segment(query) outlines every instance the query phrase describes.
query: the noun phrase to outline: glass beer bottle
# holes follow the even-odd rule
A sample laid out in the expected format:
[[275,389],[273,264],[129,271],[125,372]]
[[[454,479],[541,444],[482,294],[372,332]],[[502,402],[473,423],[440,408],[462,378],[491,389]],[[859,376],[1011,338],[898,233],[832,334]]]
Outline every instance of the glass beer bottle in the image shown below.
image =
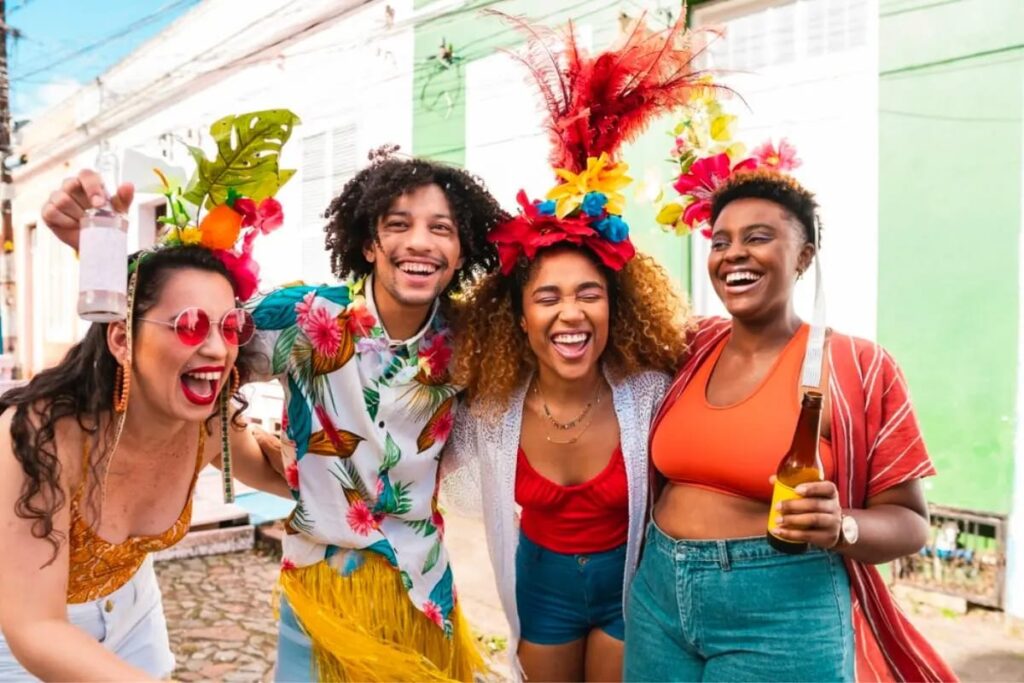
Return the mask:
[[800,484],[824,480],[824,472],[818,449],[822,406],[822,393],[809,391],[804,394],[798,420],[790,448],[780,462],[777,470],[768,522],[767,540],[772,547],[784,553],[797,554],[804,552],[808,549],[808,543],[785,540],[774,535],[770,531],[775,525],[774,520],[781,514],[775,509],[778,503],[785,500],[799,499],[801,496],[793,489]]
[[[127,319],[127,219],[113,208],[108,200],[102,207],[88,209],[80,221],[79,252],[79,293],[77,310],[80,317],[91,322],[109,322]],[[117,188],[117,158],[111,151],[105,148],[97,158],[97,167],[107,191]]]

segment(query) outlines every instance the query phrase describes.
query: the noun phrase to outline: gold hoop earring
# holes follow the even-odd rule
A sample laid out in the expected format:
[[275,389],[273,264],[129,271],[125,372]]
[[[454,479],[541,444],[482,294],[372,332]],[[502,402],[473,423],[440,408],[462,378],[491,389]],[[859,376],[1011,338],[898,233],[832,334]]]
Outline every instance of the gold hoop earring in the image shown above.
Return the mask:
[[113,395],[113,408],[116,413],[121,414],[126,412],[130,390],[131,378],[130,371],[126,371],[124,366],[119,364],[116,371]]

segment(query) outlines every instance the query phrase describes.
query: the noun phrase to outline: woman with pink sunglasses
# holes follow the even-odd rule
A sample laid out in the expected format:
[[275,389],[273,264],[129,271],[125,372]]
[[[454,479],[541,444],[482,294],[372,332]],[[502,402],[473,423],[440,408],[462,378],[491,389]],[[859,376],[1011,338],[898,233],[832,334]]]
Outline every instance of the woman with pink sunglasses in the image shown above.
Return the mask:
[[245,405],[237,389],[247,370],[245,346],[253,334],[252,317],[238,306],[239,279],[214,252],[201,246],[171,246],[134,258],[128,321],[94,325],[57,366],[36,375],[28,385],[6,393],[0,405],[0,681],[34,676],[46,680],[133,680],[168,677],[175,667],[150,554],[179,542],[189,528],[194,487],[199,470],[209,463],[219,464],[224,430],[234,456],[234,475],[249,485],[288,497],[287,484],[264,459],[253,435],[244,428],[235,411],[226,428],[216,409],[230,398]]

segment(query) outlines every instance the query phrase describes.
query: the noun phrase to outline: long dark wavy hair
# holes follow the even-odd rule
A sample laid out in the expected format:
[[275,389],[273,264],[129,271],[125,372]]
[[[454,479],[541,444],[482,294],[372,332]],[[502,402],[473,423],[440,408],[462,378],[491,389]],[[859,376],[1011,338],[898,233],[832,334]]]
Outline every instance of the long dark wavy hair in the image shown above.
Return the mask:
[[[0,397],[0,413],[14,407],[11,429],[13,451],[25,475],[25,481],[15,505],[15,515],[32,522],[33,537],[48,540],[53,546],[55,559],[64,535],[54,529],[54,517],[67,501],[60,484],[62,470],[55,438],[57,423],[64,418],[73,418],[92,442],[92,447],[101,453],[100,444],[108,444],[112,435],[113,393],[118,363],[108,347],[107,339],[108,323],[94,323],[81,341],[73,346],[57,365],[36,375],[27,385],[10,390]],[[235,287],[235,283],[223,263],[204,247],[184,246],[161,249],[138,261],[138,254],[131,256],[130,262],[138,262],[138,275],[132,311],[135,320],[157,304],[168,278],[176,271],[190,269],[219,273]],[[248,374],[249,361],[242,346],[236,364],[244,381]],[[100,458],[91,458],[93,489],[98,488]],[[246,404],[243,397],[237,393],[233,398],[243,406],[234,413],[234,421]],[[98,519],[98,496],[89,495]]]

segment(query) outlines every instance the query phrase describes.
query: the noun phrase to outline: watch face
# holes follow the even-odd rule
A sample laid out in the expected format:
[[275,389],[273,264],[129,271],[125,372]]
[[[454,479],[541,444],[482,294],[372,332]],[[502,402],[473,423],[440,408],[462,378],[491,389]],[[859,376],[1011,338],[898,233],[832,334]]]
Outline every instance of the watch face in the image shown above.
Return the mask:
[[844,516],[842,520],[842,533],[846,542],[849,544],[853,544],[858,540],[859,532],[859,528],[856,519],[850,516]]

